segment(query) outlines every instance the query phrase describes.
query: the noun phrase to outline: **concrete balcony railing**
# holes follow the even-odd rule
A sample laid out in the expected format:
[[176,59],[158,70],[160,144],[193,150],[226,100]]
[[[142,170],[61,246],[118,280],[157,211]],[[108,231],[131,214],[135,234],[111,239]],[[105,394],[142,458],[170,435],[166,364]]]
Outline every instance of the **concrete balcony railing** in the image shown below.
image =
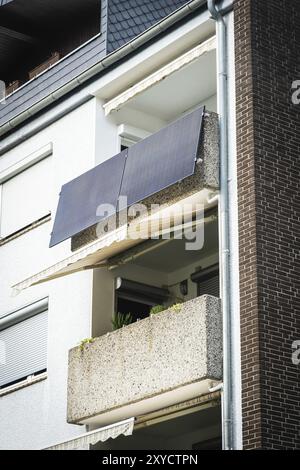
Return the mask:
[[114,422],[127,417],[140,415],[207,393],[213,382],[222,379],[222,324],[220,302],[217,298],[205,295],[187,302],[174,309],[170,309],[98,338],[83,347],[78,346],[69,352],[68,403],[68,423],[84,423],[101,425]]

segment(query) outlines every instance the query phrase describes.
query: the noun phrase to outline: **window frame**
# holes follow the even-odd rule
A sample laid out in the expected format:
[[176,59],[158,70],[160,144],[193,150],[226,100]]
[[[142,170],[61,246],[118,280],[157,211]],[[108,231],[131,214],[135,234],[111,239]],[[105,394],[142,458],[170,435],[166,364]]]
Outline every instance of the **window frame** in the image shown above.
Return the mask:
[[122,147],[123,146],[127,148],[146,138],[151,135],[151,132],[126,124],[120,124],[118,127],[118,148],[120,152]]
[[191,275],[191,280],[196,284],[197,288],[197,296],[203,295],[200,290],[201,288],[201,282],[206,281],[212,278],[218,276],[219,278],[219,263],[216,263],[212,265],[198,271],[197,271]]
[[[0,316],[0,333],[10,328],[34,317],[49,311],[49,298],[46,297],[26,305],[16,310]],[[45,379],[47,378],[47,370],[48,366],[46,361],[46,368],[23,376],[13,381],[3,385],[0,388],[0,397],[14,391]],[[46,346],[47,353],[45,354],[48,355],[48,343]],[[0,355],[0,365],[1,363],[1,353]],[[46,336],[48,338],[48,330]],[[3,353],[5,354],[4,350],[3,348]]]
[[[33,220],[28,224],[24,226],[19,227],[16,231],[9,233],[3,236],[2,220],[3,214],[3,185],[13,178],[17,176],[23,172],[29,169],[43,160],[53,155],[53,142],[48,143],[34,152],[17,161],[17,162],[1,171],[0,174],[0,241],[4,240],[19,232],[28,227],[36,222],[41,219]],[[44,214],[42,218],[50,215],[50,212]]]

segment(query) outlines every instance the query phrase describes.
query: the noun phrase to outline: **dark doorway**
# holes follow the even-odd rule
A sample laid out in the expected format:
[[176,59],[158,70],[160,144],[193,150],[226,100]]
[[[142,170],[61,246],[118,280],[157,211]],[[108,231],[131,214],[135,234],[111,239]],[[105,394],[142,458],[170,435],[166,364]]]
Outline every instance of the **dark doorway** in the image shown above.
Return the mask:
[[148,304],[135,301],[123,298],[121,296],[117,296],[117,300],[116,311],[121,313],[123,314],[130,313],[132,316],[133,322],[143,319],[149,316],[150,310],[152,306]]

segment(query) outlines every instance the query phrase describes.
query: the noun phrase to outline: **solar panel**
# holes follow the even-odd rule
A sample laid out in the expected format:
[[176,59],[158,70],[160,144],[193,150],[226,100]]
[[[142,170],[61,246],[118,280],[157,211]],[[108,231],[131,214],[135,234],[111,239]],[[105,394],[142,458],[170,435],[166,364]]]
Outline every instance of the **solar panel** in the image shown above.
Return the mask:
[[121,189],[121,195],[128,197],[128,206],[141,201],[147,197],[160,191],[193,174],[195,170],[195,162],[198,154],[202,124],[203,108],[198,108],[197,110],[187,115],[136,144],[128,149],[128,154]]
[[53,229],[50,242],[50,247],[55,245],[78,233],[87,228],[92,226],[105,217],[97,215],[97,209],[100,204],[110,204],[116,207],[120,190],[122,176],[124,171],[127,150],[124,151],[83,174],[63,186],[61,192]]
[[193,174],[200,144],[204,108],[201,107],[150,136],[64,185],[61,192],[50,243],[51,247],[94,225],[105,217],[97,215],[97,209],[100,204],[110,204],[116,208],[119,196],[127,196],[127,206],[137,203]]

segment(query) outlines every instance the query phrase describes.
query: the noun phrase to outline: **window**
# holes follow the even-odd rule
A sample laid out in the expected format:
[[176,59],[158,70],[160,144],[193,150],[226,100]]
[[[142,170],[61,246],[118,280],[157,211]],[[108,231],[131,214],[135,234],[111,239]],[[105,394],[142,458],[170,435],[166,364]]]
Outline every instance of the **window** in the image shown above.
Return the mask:
[[48,152],[46,159],[42,154],[43,159],[29,166],[22,167],[22,164],[15,172],[14,170],[6,175],[2,183],[1,200],[1,209],[0,232],[1,238],[7,237],[50,213],[51,209],[51,184],[49,180],[51,173],[51,159]]
[[211,295],[219,298],[219,268],[218,263],[208,268],[198,271],[191,276],[191,280],[197,284],[197,296],[206,295]]
[[0,349],[1,353],[0,362],[0,389],[2,389],[22,382],[30,376],[38,375],[46,371],[47,367],[47,319],[48,299],[44,299],[0,318]]
[[120,149],[122,151],[130,147],[141,140],[142,140],[151,135],[151,133],[145,130],[141,129],[125,124],[121,124],[118,128],[118,132]]

